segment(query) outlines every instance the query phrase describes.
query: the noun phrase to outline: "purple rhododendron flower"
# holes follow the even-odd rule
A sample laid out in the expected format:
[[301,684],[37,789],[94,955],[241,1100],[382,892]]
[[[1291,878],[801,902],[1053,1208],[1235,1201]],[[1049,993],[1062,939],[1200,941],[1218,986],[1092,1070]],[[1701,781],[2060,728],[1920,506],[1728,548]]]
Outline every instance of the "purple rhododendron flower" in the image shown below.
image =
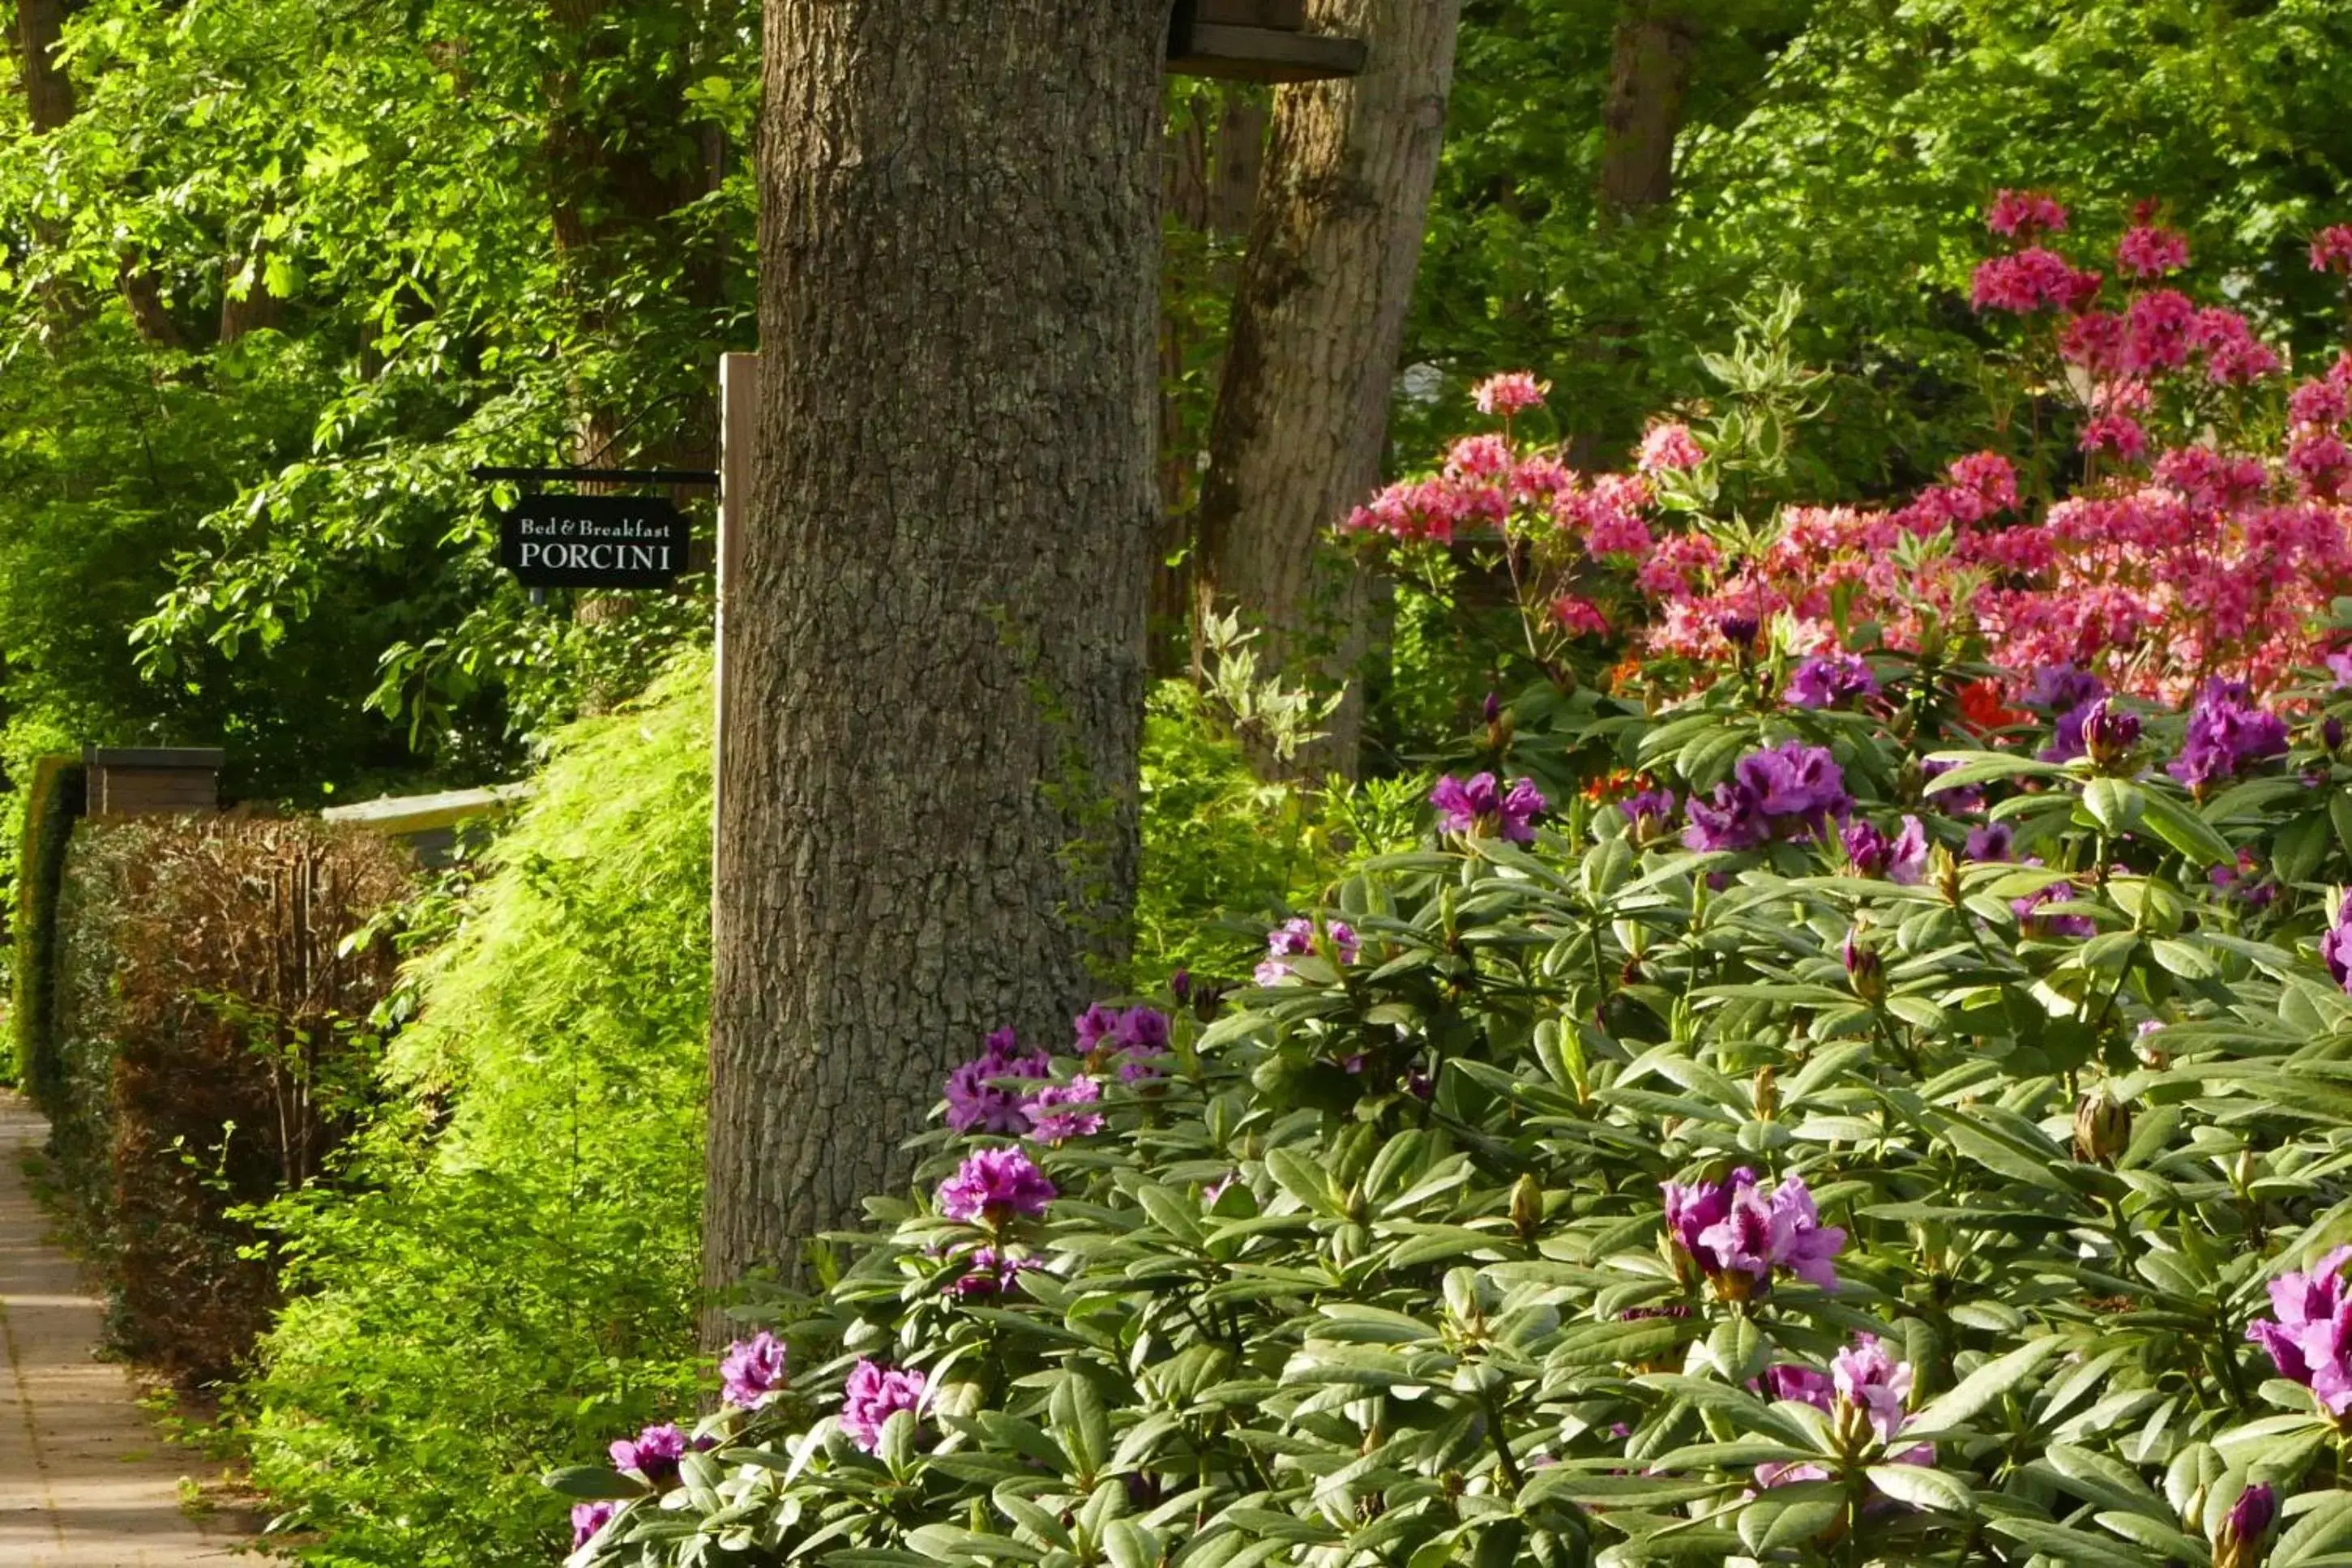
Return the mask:
[[[2336,1326],[2347,1305],[2342,1270],[2352,1260],[2352,1247],[2339,1247],[2324,1255],[2309,1270],[2284,1272],[2267,1282],[2274,1318],[2250,1322],[2245,1337],[2269,1353],[2281,1376],[2313,1388],[2325,1400],[2334,1397],[2330,1411],[2339,1414],[2352,1406],[2352,1373],[2338,1353],[2344,1337]],[[2317,1385],[2323,1367],[2327,1373],[2328,1390],[2323,1394]]]
[[1915,885],[1924,878],[1929,847],[1924,827],[1916,816],[1905,815],[1898,833],[1891,840],[1882,830],[1864,821],[1847,824],[1840,837],[1852,869],[1860,876],[1883,877],[1900,884]]
[[1784,1270],[1827,1291],[1840,1289],[1832,1263],[1846,1240],[1843,1228],[1821,1226],[1817,1209],[1802,1177],[1787,1177],[1769,1197],[1756,1184],[1754,1174],[1742,1168],[1727,1184],[1700,1184],[1693,1188],[1668,1182],[1664,1187],[1669,1227],[1677,1242],[1711,1278],[1723,1284],[1733,1274],[1748,1276],[1739,1294],[1768,1285],[1776,1269]]
[[892,1369],[870,1360],[861,1360],[847,1378],[837,1425],[857,1448],[871,1454],[878,1446],[884,1427],[892,1415],[909,1410],[919,1416],[929,1392],[926,1378],[920,1371]]
[[[1893,1443],[1910,1418],[1906,1407],[1915,1375],[1910,1364],[1895,1361],[1877,1337],[1864,1333],[1834,1356],[1828,1375],[1806,1367],[1784,1364],[1768,1368],[1762,1383],[1769,1397],[1801,1402],[1830,1414],[1841,1404],[1864,1412],[1881,1443]],[[1809,1463],[1759,1465],[1755,1475],[1759,1489],[1829,1478],[1826,1469]],[[1936,1460],[1933,1445],[1920,1444],[1887,1456],[1894,1463],[1931,1466]]]
[[2346,649],[2328,653],[2324,660],[2325,666],[2334,677],[2336,685],[2340,687],[2352,687],[2352,649]]
[[1793,673],[1783,695],[1790,706],[1812,709],[1838,707],[1848,702],[1879,695],[1881,688],[1864,659],[1851,655],[1812,655],[1803,660]]
[[[1289,958],[1315,954],[1317,931],[1314,920],[1296,916],[1268,934],[1268,957],[1257,966],[1254,977],[1258,986],[1272,986],[1293,972]],[[1355,963],[1360,956],[1360,943],[1352,928],[1344,923],[1333,921],[1328,930],[1332,947],[1342,966]]]
[[1439,829],[1445,833],[1475,834],[1488,831],[1508,841],[1526,843],[1534,841],[1533,820],[1547,809],[1549,802],[1530,779],[1523,777],[1513,783],[1506,793],[1492,772],[1480,772],[1465,782],[1449,776],[1440,779],[1428,798],[1439,813]]
[[1014,1031],[1008,1029],[989,1035],[982,1056],[957,1068],[946,1081],[947,1124],[958,1133],[982,1132],[1010,1134],[1024,1132],[1028,1126],[1021,1089],[999,1086],[997,1081],[1007,1079],[1043,1079],[1050,1075],[1050,1059],[1043,1050],[1021,1051]]
[[2352,994],[2352,893],[2347,893],[2343,898],[2335,919],[2319,941],[2319,954],[2330,975],[2347,994]]
[[[1968,815],[1981,810],[1984,802],[1984,792],[1980,786],[1969,785],[1927,796],[1927,800],[1945,815]],[[1926,761],[1921,764],[1923,780],[1930,781],[1961,766],[1958,761]]]
[[1677,798],[1671,789],[1658,789],[1636,792],[1617,802],[1618,810],[1626,818],[1630,831],[1637,843],[1647,843],[1663,835],[1672,822],[1677,809]]
[[2285,721],[2253,706],[2245,684],[2215,678],[2201,687],[2191,711],[2183,749],[2167,769],[2173,777],[2194,789],[2237,776],[2253,764],[2281,755],[2288,748]]
[[990,1148],[974,1151],[939,1187],[936,1197],[941,1212],[951,1218],[967,1223],[1001,1224],[1011,1218],[1041,1217],[1058,1193],[1054,1185],[1019,1148]]
[[2267,879],[2257,858],[2251,850],[2240,849],[2234,865],[2214,865],[2208,870],[2209,883],[2223,896],[2252,908],[2261,909],[2274,902],[2280,892],[2279,884]]
[[1100,1087],[1092,1077],[1080,1076],[1066,1084],[1048,1084],[1024,1103],[1030,1119],[1033,1135],[1045,1143],[1057,1145],[1072,1138],[1090,1135],[1102,1130],[1103,1117],[1097,1112],[1070,1108],[1097,1104],[1101,1097]]
[[1698,852],[1758,848],[1786,829],[1795,835],[1822,837],[1832,819],[1842,821],[1851,813],[1852,800],[1844,788],[1843,771],[1828,749],[1790,739],[1775,747],[1748,754],[1735,765],[1733,779],[1717,786],[1711,799],[1703,801],[1695,796],[1688,801],[1689,826],[1683,836],[1685,846]]
[[1001,1254],[996,1249],[983,1246],[974,1250],[966,1260],[966,1270],[953,1281],[949,1288],[958,1298],[1010,1293],[1019,1273],[1045,1268],[1043,1260],[1030,1257],[1012,1257]]
[[2014,834],[2013,830],[2008,822],[1992,822],[1970,831],[1964,844],[1964,857],[1970,862],[2007,862],[2012,857]]
[[750,1339],[733,1343],[720,1363],[722,1396],[727,1404],[747,1409],[756,1408],[786,1384],[788,1355],[786,1345],[765,1330]]
[[2025,935],[2047,937],[2087,937],[2096,934],[2096,922],[2085,915],[2042,915],[2037,912],[2046,904],[2073,901],[2079,892],[2070,882],[2060,881],[2011,902],[2011,907]]
[[675,1424],[662,1424],[645,1427],[635,1440],[616,1440],[610,1445],[609,1455],[615,1469],[625,1474],[634,1473],[658,1488],[677,1477],[688,1445],[686,1436]]
[[575,1552],[586,1545],[617,1512],[619,1505],[612,1500],[583,1501],[573,1506],[570,1517],[573,1533],[572,1547]]
[[2042,668],[2034,674],[2021,700],[2026,706],[2055,716],[2075,710],[2106,695],[2106,687],[2097,676],[2069,663]]

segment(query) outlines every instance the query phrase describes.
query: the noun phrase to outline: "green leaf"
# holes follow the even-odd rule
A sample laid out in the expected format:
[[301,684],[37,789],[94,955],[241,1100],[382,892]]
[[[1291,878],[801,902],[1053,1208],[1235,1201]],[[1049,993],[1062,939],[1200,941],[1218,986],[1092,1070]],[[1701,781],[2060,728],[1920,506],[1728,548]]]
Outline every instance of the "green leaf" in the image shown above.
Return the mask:
[[1972,1490],[1959,1478],[1929,1467],[1896,1463],[1869,1466],[1865,1473],[1873,1487],[1891,1499],[1917,1508],[1965,1515],[1974,1512],[1976,1504]]

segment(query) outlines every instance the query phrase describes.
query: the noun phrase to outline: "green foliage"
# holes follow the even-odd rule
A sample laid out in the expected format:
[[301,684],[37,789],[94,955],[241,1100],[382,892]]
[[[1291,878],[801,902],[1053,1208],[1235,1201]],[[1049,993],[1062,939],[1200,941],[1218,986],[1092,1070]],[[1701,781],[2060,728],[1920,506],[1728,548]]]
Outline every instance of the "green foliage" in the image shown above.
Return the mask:
[[[1991,444],[2014,412],[1979,383],[1971,367],[1990,340],[1967,309],[1968,272],[1981,251],[1983,210],[1997,187],[2041,187],[2067,193],[2078,235],[2110,244],[2137,201],[2158,196],[2258,327],[2311,355],[2333,343],[2334,289],[2306,268],[2303,247],[2313,230],[2345,217],[2352,140],[2330,108],[2346,91],[2352,17],[2321,0],[2248,6],[2210,0],[2112,0],[2055,7],[2024,0],[1792,0],[1790,4],[1685,6],[1700,34],[1671,204],[1615,224],[1596,213],[1601,104],[1618,5],[1601,0],[1471,0],[1410,353],[1471,379],[1522,365],[1552,381],[1593,465],[1615,463],[1651,413],[1715,396],[1700,354],[1721,344],[1727,303],[1765,304],[1787,283],[1808,301],[1797,349],[1803,361],[1836,369],[1829,416],[1808,429],[1793,455],[1799,487],[1823,502],[1917,486],[1955,455]],[[1461,423],[1459,392],[1406,409],[1399,432],[1408,452]]]
[[261,1374],[237,1396],[257,1480],[284,1506],[309,1563],[405,1568],[484,1568],[541,1562],[555,1510],[532,1482],[538,1469],[601,1453],[607,1432],[678,1407],[690,1395],[701,1174],[699,1126],[709,962],[710,670],[700,657],[683,660],[638,706],[566,731],[530,804],[488,852],[481,880],[423,912],[443,941],[422,958],[396,1008],[415,1019],[394,1040],[387,1071],[397,1099],[361,1140],[336,1185],[277,1203],[262,1220],[288,1252],[294,1297],[265,1346]]
[[83,806],[84,775],[80,766],[70,758],[50,757],[31,767],[25,788],[17,793],[23,808],[22,849],[12,925],[11,975],[14,997],[10,1018],[14,1049],[14,1080],[43,1110],[55,1111],[61,1073],[58,1035],[58,948],[59,904],[74,826]]

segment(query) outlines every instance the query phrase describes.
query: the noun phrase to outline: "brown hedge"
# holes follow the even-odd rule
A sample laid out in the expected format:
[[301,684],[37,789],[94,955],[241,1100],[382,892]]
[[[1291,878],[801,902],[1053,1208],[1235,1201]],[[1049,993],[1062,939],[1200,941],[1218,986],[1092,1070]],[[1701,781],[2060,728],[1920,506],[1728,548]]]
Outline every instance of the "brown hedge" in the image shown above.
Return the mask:
[[367,927],[409,892],[414,866],[405,852],[376,836],[306,820],[194,819],[85,822],[73,837],[58,904],[59,1083],[53,1108],[53,1153],[114,1296],[113,1336],[127,1353],[190,1384],[228,1375],[248,1352],[278,1301],[276,1272],[262,1237],[236,1211],[320,1179],[333,1149],[352,1131],[369,1089],[375,1048],[363,1022],[394,982],[397,960],[388,939]]

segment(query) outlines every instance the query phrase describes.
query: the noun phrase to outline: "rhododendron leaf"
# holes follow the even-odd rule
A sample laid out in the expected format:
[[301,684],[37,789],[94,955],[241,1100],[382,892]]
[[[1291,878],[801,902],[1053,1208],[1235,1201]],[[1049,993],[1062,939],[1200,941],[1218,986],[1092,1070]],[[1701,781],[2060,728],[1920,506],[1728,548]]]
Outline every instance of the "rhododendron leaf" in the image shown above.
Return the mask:
[[1879,1464],[1867,1467],[1865,1473],[1874,1489],[1886,1496],[1916,1508],[1966,1515],[1975,1511],[1975,1497],[1972,1489],[1960,1478],[1930,1467],[1903,1464]]
[[1780,1548],[1801,1547],[1822,1536],[1843,1518],[1846,1504],[1842,1487],[1833,1482],[1801,1482],[1778,1487],[1764,1492],[1740,1511],[1737,1523],[1740,1540],[1749,1552],[1761,1555]]
[[2302,1509],[2305,1511],[2278,1537],[2266,1562],[2273,1568],[2307,1568],[2323,1555],[2352,1547],[2352,1496],[2339,1491],[2314,1496],[2307,1493],[2290,1500],[2284,1511],[2291,1517]]
[[2015,1516],[1993,1518],[1987,1526],[1991,1531],[2010,1538],[2073,1568],[2166,1568],[2164,1561],[2108,1536],[2098,1535],[2039,1520]]
[[1930,798],[1962,789],[2018,778],[2066,778],[2067,768],[2013,753],[1957,752],[1937,752],[1922,758],[1927,763],[1948,763],[1952,766],[1927,781],[1923,792]]
[[2168,1521],[2134,1510],[2111,1509],[2094,1515],[2096,1523],[2130,1542],[2164,1554],[2167,1562],[2194,1563],[2210,1549],[2207,1543],[2186,1534]]
[[2148,829],[2183,855],[2200,874],[2209,865],[2235,864],[2235,851],[2200,815],[2162,791],[2151,790],[2144,793],[2144,819]]
[[2145,809],[2146,797],[2143,791],[2125,781],[2102,776],[2092,779],[2084,788],[2083,803],[2092,820],[2109,833],[2121,833],[2138,822]]
[[1913,1415],[1908,1431],[1935,1432],[1964,1424],[1993,1401],[2018,1389],[2021,1383],[2051,1356],[2068,1347],[2065,1340],[2054,1335],[2035,1339],[1977,1367],[1951,1389],[1931,1399]]

